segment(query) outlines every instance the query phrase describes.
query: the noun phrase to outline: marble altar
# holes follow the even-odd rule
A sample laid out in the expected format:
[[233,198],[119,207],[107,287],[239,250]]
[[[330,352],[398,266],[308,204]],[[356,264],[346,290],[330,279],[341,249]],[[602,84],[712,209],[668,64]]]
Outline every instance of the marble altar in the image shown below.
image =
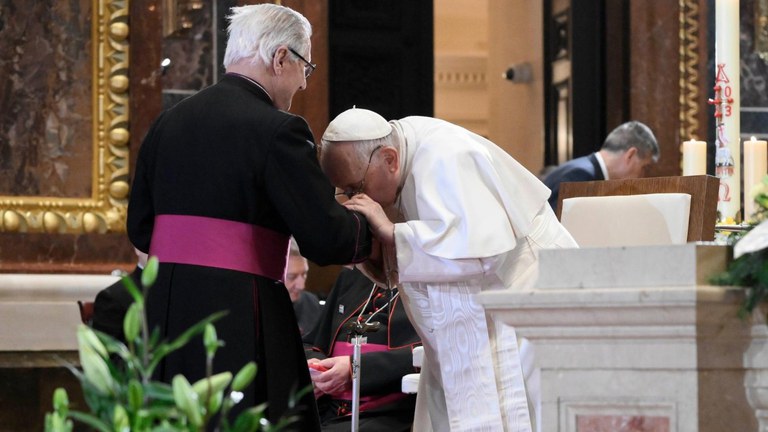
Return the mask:
[[515,327],[519,336],[527,338],[533,347],[540,376],[541,411],[541,432],[562,432],[633,431],[676,432],[768,431],[768,331],[759,313],[750,322],[737,317],[742,288],[707,285],[708,276],[725,269],[731,253],[728,247],[690,243],[685,245],[579,249],[542,251],[539,279],[535,287],[527,291],[508,290],[482,293],[479,298],[489,316]]

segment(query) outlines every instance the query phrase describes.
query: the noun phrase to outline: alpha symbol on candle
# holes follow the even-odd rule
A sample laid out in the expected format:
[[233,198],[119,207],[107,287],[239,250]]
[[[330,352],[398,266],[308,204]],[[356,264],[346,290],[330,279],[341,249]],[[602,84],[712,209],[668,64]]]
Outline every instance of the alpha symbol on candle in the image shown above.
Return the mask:
[[[715,82],[719,82],[730,83],[730,81],[724,69],[725,69],[725,63],[720,63],[722,64],[718,64],[718,69]],[[716,91],[720,89],[716,87]]]

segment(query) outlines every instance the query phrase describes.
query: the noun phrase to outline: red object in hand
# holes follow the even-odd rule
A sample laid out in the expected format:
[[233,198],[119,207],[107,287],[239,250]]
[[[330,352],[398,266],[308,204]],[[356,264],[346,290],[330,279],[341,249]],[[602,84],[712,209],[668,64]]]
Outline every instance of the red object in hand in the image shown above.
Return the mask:
[[328,370],[329,369],[325,367],[318,364],[308,364],[310,376],[315,376],[320,374]]
[[308,366],[311,370],[310,372],[314,371],[323,372],[328,370],[328,368],[323,366],[319,364],[309,364]]

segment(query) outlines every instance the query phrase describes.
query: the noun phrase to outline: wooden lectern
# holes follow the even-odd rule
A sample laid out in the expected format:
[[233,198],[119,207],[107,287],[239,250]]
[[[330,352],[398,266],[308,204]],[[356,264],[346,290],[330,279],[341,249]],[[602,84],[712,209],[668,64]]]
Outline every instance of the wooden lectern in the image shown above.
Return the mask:
[[567,198],[593,196],[628,195],[660,193],[685,193],[691,196],[690,212],[687,241],[714,241],[714,231],[717,218],[717,208],[719,181],[716,177],[707,175],[691,176],[658,177],[616,180],[580,182],[565,182],[560,185],[557,209],[557,215],[559,219],[562,211],[562,201]]

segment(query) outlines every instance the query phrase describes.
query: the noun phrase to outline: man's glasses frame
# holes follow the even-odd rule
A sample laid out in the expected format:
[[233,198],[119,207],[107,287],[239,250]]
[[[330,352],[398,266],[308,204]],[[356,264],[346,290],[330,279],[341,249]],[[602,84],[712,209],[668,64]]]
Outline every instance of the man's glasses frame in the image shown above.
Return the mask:
[[305,79],[309,78],[309,76],[313,73],[316,68],[316,64],[311,63],[307,60],[295,50],[289,47],[288,48],[289,51],[296,56],[305,63],[304,69],[304,73]]
[[334,196],[338,197],[343,195],[350,199],[356,195],[362,193],[365,185],[366,176],[371,164],[374,154],[380,149],[385,146],[382,144],[373,149],[370,154],[368,163],[364,172],[362,179],[359,183],[359,187],[352,191],[337,192]]

